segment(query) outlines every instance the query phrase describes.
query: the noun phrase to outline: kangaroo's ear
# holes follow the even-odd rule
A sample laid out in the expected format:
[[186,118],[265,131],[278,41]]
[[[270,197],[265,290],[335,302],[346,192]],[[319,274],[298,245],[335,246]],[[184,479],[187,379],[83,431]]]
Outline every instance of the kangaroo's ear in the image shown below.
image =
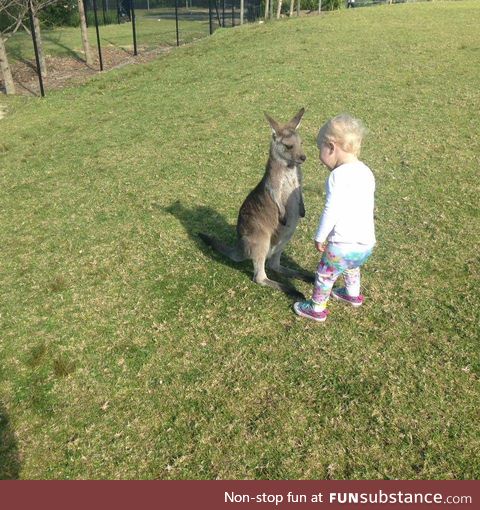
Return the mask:
[[265,112],[264,113],[264,114],[271,127],[273,136],[275,139],[278,135],[280,130],[280,127],[278,123],[271,117]]
[[289,124],[292,128],[296,130],[300,126],[302,118],[305,112],[305,108],[301,108],[299,112],[296,114],[294,118],[293,117],[289,123]]

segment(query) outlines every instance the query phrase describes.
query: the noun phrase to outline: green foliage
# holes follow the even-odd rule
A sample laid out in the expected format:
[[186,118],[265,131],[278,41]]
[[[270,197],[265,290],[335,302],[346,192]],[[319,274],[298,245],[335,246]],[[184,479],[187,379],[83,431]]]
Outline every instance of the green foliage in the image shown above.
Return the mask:
[[[53,4],[47,7],[41,11],[40,19],[45,27],[56,27],[65,26],[78,27],[80,24],[80,18],[78,10],[78,4],[77,0],[66,0],[59,3]],[[103,12],[100,0],[98,2],[98,20],[100,25],[104,25],[108,24],[117,23],[117,14],[115,5],[110,5],[110,10]],[[87,24],[91,26],[95,22],[92,8],[88,8],[86,14],[87,20]]]
[[48,6],[41,11],[40,17],[41,23],[48,27],[57,26],[78,26],[78,4],[77,0],[65,0]]
[[[321,11],[329,11],[336,10],[342,8],[345,4],[344,0],[321,0]],[[318,10],[319,4],[319,0],[301,0],[301,5],[302,9],[306,9],[314,11]]]

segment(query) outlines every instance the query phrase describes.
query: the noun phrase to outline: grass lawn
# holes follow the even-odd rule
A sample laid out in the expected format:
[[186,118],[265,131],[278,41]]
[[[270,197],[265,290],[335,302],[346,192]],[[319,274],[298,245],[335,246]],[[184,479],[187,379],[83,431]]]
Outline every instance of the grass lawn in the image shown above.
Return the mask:
[[[136,12],[137,45],[143,49],[150,49],[160,46],[176,45],[176,28],[175,19],[161,17],[166,12],[171,13],[172,9],[164,11],[160,9],[156,9],[149,12],[140,10]],[[81,39],[80,28],[72,27],[57,27],[53,29],[42,29],[42,38],[45,54],[52,56],[75,56],[83,59],[83,49]],[[105,48],[110,46],[123,48],[129,50],[133,49],[132,23],[104,25],[99,27],[101,46]],[[12,64],[16,61],[25,59],[34,61],[34,54],[31,36],[24,32],[17,32],[14,36],[7,40],[7,50]],[[207,20],[179,19],[179,39],[181,45],[209,35],[209,24],[207,16]],[[97,51],[97,44],[95,27],[92,23],[88,30],[90,45],[95,56]]]
[[[45,100],[18,97],[0,98],[7,115],[0,122],[0,289],[0,478],[394,478],[423,479],[478,478],[480,474],[479,399],[479,319],[478,108],[480,3],[472,0],[383,6],[219,31],[214,36],[181,48],[152,63],[109,72],[80,87],[49,93]],[[346,110],[363,119],[370,131],[361,157],[377,175],[377,249],[363,271],[364,307],[356,311],[334,301],[327,324],[315,324],[296,317],[285,295],[251,283],[251,263],[231,264],[198,242],[197,231],[214,232],[224,240],[233,239],[238,206],[263,173],[271,133],[262,111],[286,121],[303,105],[307,110],[301,127],[308,159],[304,166],[306,216],[286,252],[287,259],[313,271],[318,260],[311,239],[323,206],[326,170],[319,167],[314,140],[319,126],[332,115]],[[301,281],[296,286],[308,295],[311,287]]]

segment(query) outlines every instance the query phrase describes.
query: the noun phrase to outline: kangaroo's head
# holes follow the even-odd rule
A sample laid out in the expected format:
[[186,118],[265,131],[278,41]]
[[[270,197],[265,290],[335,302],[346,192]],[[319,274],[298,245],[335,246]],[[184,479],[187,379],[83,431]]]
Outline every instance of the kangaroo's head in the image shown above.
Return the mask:
[[303,107],[287,124],[281,125],[266,113],[265,114],[272,130],[271,155],[278,160],[284,161],[287,166],[291,167],[302,164],[307,159],[302,147],[302,141],[297,131],[305,111]]

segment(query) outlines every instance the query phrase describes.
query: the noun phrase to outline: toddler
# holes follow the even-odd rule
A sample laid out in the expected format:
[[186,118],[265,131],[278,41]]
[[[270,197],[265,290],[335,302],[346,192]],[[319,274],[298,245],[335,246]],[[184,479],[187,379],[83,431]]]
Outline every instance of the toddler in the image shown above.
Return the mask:
[[[317,140],[321,161],[331,172],[326,182],[326,203],[315,236],[315,247],[322,255],[316,272],[312,300],[294,303],[294,310],[298,315],[320,322],[325,321],[328,312],[326,306],[331,294],[336,299],[357,307],[362,305],[364,298],[360,293],[360,268],[371,255],[375,242],[374,219],[374,202],[375,180],[371,170],[358,159],[362,140],[366,130],[361,121],[345,113],[331,119],[320,129]],[[344,278],[345,287],[332,289],[335,282],[341,274]]]

